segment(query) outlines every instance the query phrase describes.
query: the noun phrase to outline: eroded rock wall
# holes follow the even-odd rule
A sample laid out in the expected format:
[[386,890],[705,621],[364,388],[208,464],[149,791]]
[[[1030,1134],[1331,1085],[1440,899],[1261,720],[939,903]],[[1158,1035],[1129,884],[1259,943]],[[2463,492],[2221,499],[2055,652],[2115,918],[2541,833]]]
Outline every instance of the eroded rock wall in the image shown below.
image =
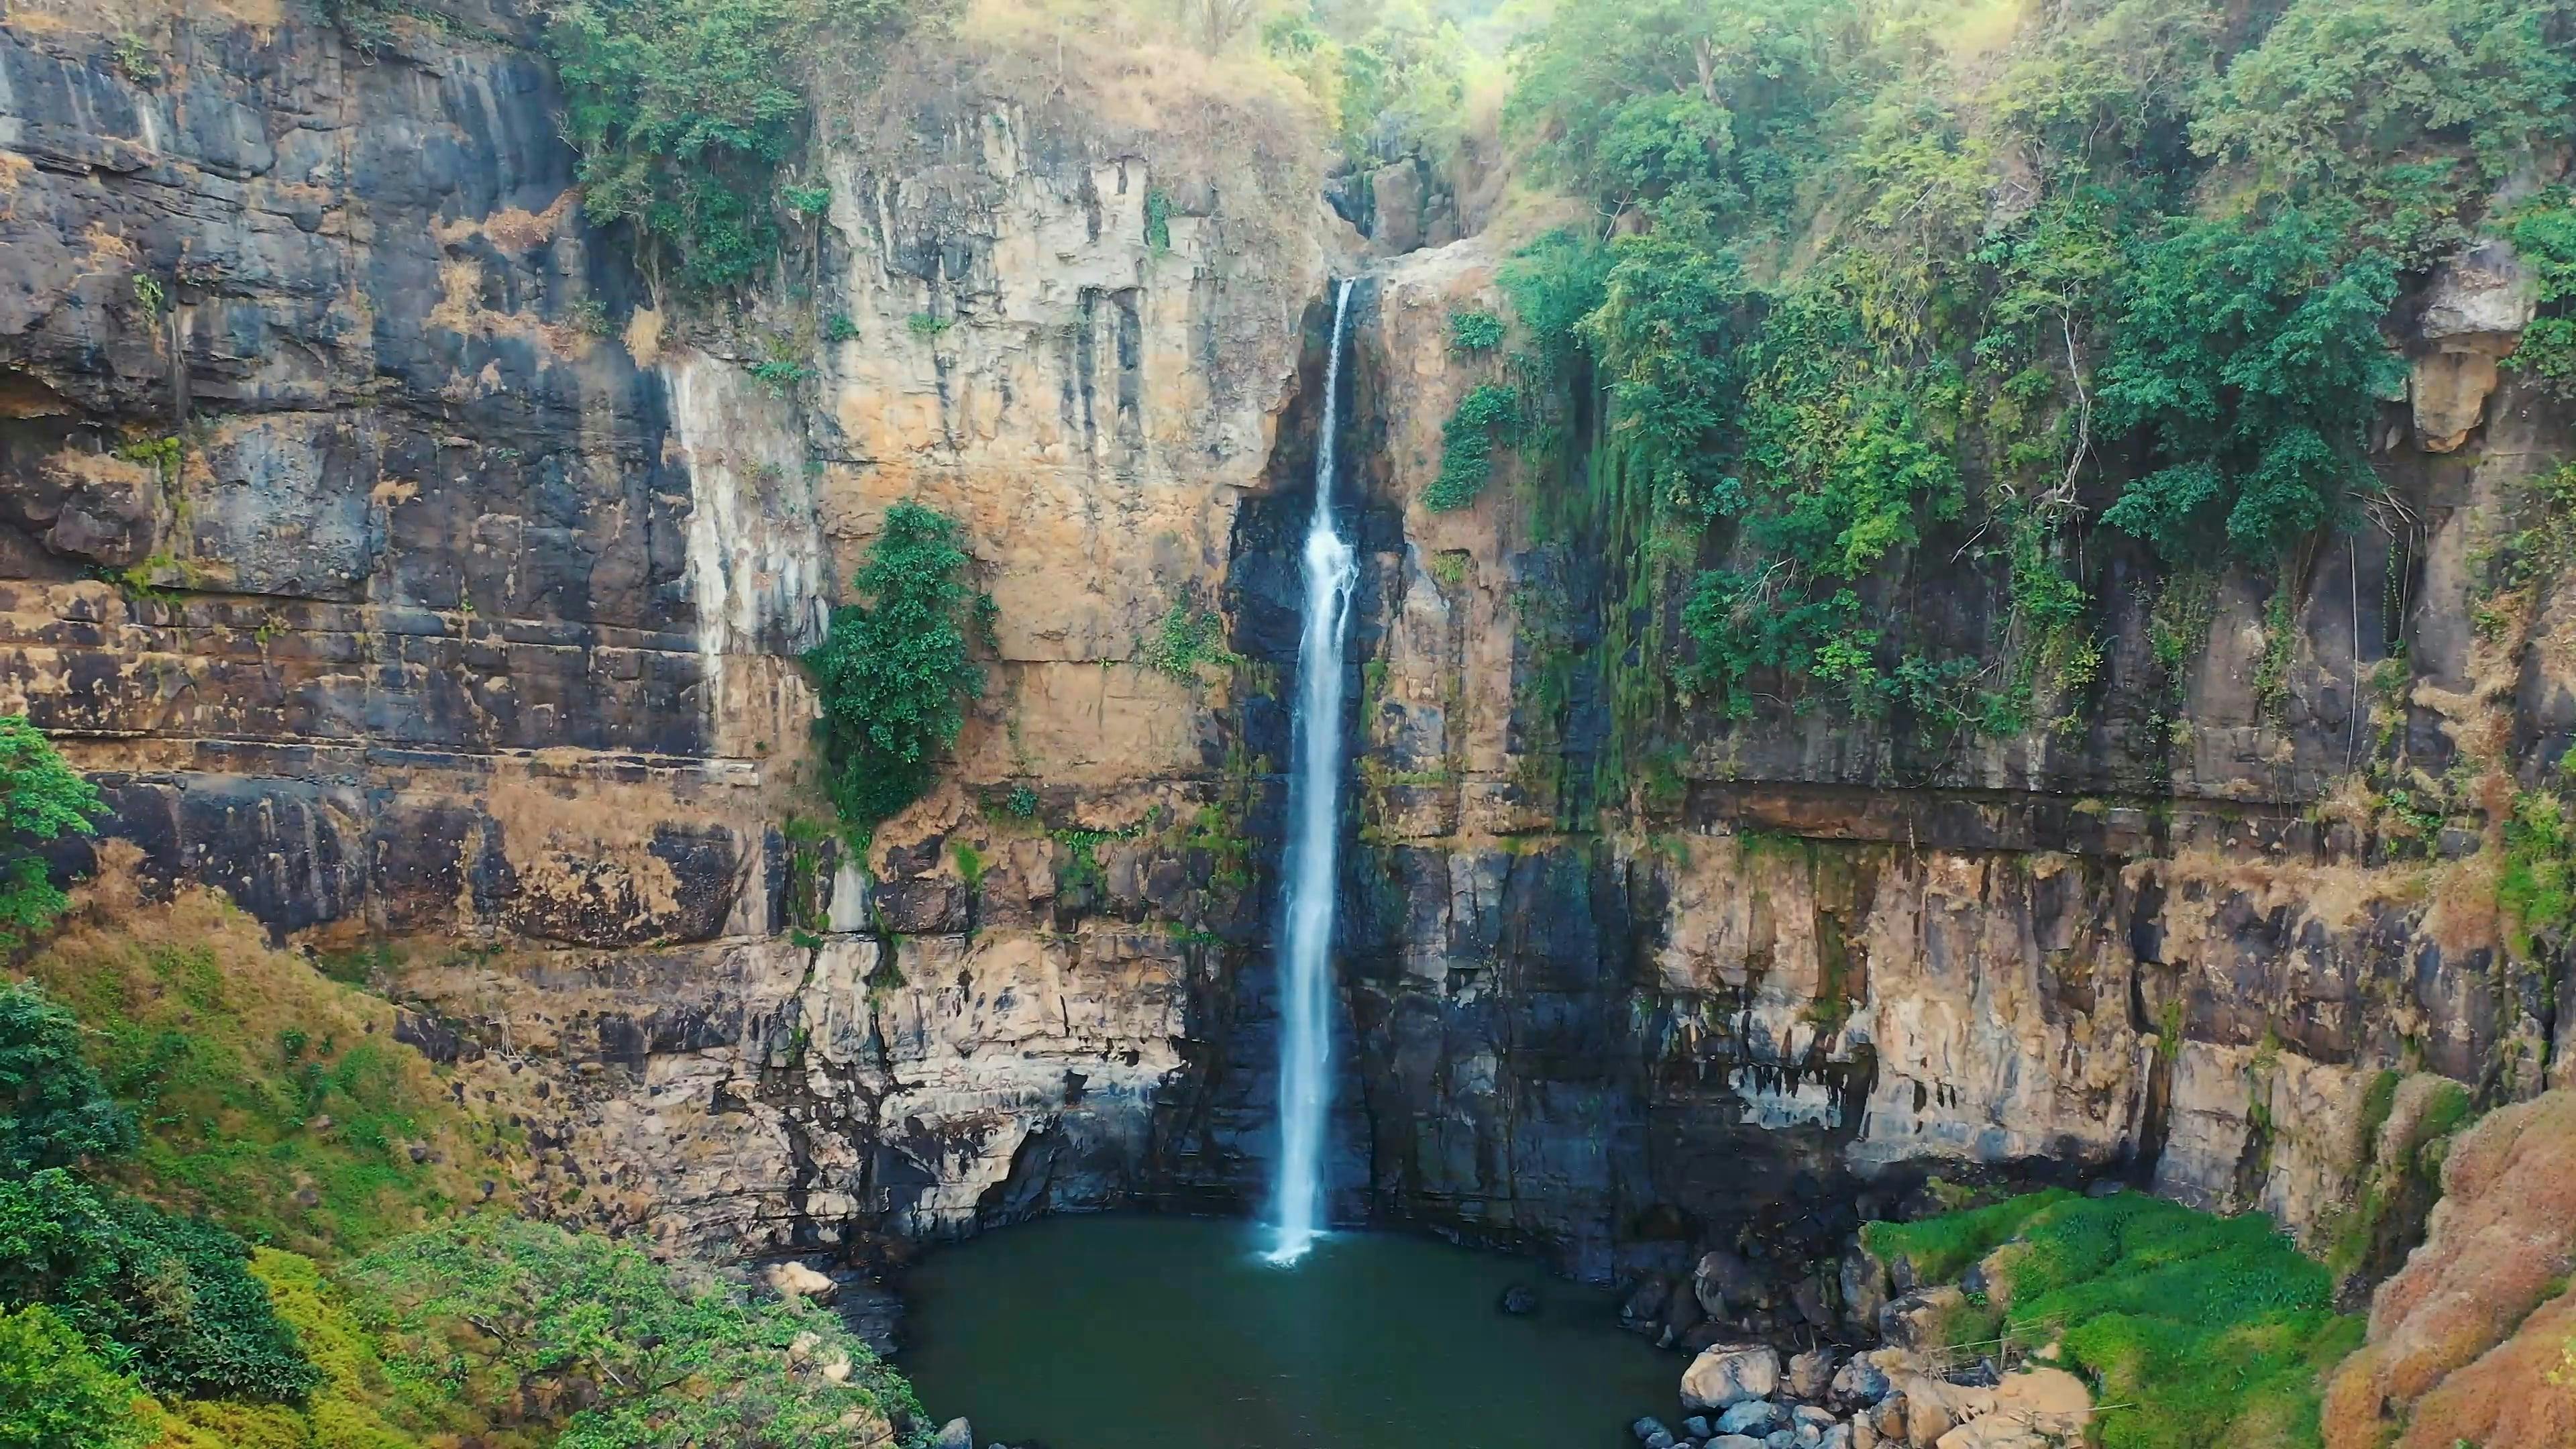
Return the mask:
[[[1050,1206],[1121,1202],[1194,1174],[1156,1162],[1154,1116],[1195,1057],[1194,992],[1251,957],[1259,915],[1246,835],[1267,794],[1231,741],[1227,671],[1150,666],[1139,654],[1175,613],[1217,607],[1241,499],[1267,491],[1281,413],[1298,393],[1329,246],[1354,240],[1324,211],[1312,124],[1270,91],[1146,46],[1072,59],[985,37],[926,43],[822,100],[811,166],[833,189],[829,215],[791,239],[773,285],[731,307],[664,299],[581,214],[552,81],[516,8],[453,3],[365,50],[297,6],[15,5],[0,36],[0,413],[0,689],[102,782],[146,886],[219,885],[275,933],[323,949],[388,939],[425,1050],[506,1058],[549,1079],[531,1131],[560,1212],[749,1255],[957,1231]],[[808,688],[797,666],[890,502],[910,496],[955,515],[998,611],[996,654],[949,787],[855,858],[816,829]]]

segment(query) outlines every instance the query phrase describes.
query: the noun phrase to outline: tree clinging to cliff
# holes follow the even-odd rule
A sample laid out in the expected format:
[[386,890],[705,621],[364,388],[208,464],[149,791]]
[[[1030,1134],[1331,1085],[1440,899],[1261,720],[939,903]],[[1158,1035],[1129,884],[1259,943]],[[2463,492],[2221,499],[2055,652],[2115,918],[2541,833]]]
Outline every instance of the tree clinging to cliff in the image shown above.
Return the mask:
[[846,830],[858,840],[922,795],[932,781],[936,754],[953,744],[962,726],[964,701],[981,694],[984,674],[968,657],[966,627],[990,629],[991,598],[972,592],[962,578],[968,561],[952,519],[917,503],[904,500],[890,509],[869,559],[852,580],[860,601],[836,608],[825,641],[803,657],[822,695],[823,716],[818,727],[824,741],[829,788]]

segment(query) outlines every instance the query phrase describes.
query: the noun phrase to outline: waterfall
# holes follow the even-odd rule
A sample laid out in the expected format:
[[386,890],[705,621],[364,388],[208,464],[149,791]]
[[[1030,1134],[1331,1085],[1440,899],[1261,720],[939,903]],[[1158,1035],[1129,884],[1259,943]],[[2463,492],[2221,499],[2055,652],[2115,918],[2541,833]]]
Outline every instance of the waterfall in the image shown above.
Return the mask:
[[1277,1235],[1270,1261],[1285,1264],[1302,1257],[1320,1230],[1323,1204],[1322,1167],[1330,1097],[1332,970],[1340,785],[1344,756],[1344,631],[1356,572],[1355,551],[1336,531],[1332,512],[1340,372],[1351,280],[1337,285],[1317,452],[1314,507],[1303,549],[1304,598],[1289,800],[1290,829],[1283,880],[1285,919],[1278,957],[1281,1007],[1279,1106],[1282,1143],[1271,1214]]

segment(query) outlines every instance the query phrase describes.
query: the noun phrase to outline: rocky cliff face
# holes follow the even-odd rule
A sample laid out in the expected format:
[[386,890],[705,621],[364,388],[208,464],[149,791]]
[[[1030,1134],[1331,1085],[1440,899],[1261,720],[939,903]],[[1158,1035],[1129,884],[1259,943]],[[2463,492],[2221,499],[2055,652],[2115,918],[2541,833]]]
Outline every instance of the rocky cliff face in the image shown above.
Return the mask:
[[[1041,1210],[1132,1202],[1235,1209],[1261,1183],[1269,1110],[1268,899],[1327,281],[1363,248],[1328,211],[1308,121],[1252,78],[986,38],[900,57],[883,85],[823,104],[812,162],[834,194],[757,304],[684,317],[581,221],[548,78],[514,13],[473,8],[370,53],[286,10],[58,3],[0,23],[0,449],[0,687],[103,780],[148,885],[202,880],[317,949],[392,939],[420,1043],[543,1073],[556,1210],[758,1257],[956,1233]],[[2188,673],[2159,663],[2161,616],[2114,564],[2099,701],[2028,737],[1963,743],[1813,711],[1707,728],[1627,801],[1590,798],[1613,707],[1585,667],[1613,589],[1600,540],[1539,527],[1510,469],[1473,511],[1424,511],[1445,417],[1478,372],[1447,346],[1451,308],[1495,308],[1500,240],[1473,238],[1373,265],[1347,384],[1362,574],[1355,863],[1345,884],[1346,1061],[1337,1210],[1544,1247],[1586,1274],[1674,1271],[1715,1243],[1801,1265],[1929,1174],[2123,1175],[2198,1204],[2268,1208],[2322,1247],[2378,1156],[2370,1101],[2383,1072],[2441,1074],[2499,1099],[2537,1092],[2564,1056],[2551,973],[2505,963],[2490,884],[2500,824],[2416,857],[2337,801],[2368,759],[2507,792],[2556,759],[2576,721],[2567,652],[2546,604],[2480,630],[2469,562],[2518,481],[2576,452],[2565,414],[2498,382],[2494,359],[2530,312],[2506,257],[2469,257],[2408,306],[2418,377],[2380,452],[2399,507],[2314,551],[2282,597],[2228,575],[2184,619]],[[943,787],[851,861],[818,833],[796,665],[888,503],[908,496],[959,517],[1000,618],[989,684]],[[1981,636],[1992,604],[1931,565],[1874,605],[1926,635]]]
[[[1590,667],[1610,586],[1599,541],[1533,524],[1547,510],[1497,484],[1474,510],[1435,514],[1417,500],[1440,466],[1440,423],[1482,370],[1446,345],[1452,309],[1500,310],[1496,249],[1475,239],[1395,263],[1361,344],[1379,498],[1402,519],[1383,527],[1362,770],[1367,861],[1356,883],[1351,997],[1369,1161],[1351,1179],[1379,1211],[1572,1246],[1591,1265],[1656,1258],[1655,1240],[1750,1223],[1752,1240],[1820,1246],[1844,1228],[1857,1192],[1882,1207],[1923,1174],[2118,1175],[2202,1207],[2270,1210],[2316,1250],[2377,1232],[2368,1268],[2393,1268],[2405,1233],[2356,1221],[2390,1076],[2432,1072],[2508,1100],[2564,1078],[2563,965],[2508,960],[2494,902],[2504,804],[2552,770],[2576,721],[2569,669],[2543,590],[2526,615],[2480,617],[2472,558],[2493,546],[2524,483],[2576,454],[2565,409],[2499,382],[2491,362],[2531,313],[2509,258],[2482,252],[2444,269],[2411,305],[2418,357],[2412,402],[2390,406],[2378,458],[2394,502],[2302,559],[2281,596],[2235,573],[2211,580],[2181,670],[2158,669],[2156,598],[2113,567],[2097,698],[2024,738],[1944,739],[1826,708],[1765,710],[1744,724],[1704,724],[1594,832],[1566,830],[1612,731]],[[2488,803],[2488,830],[2414,842],[2350,802],[2358,780],[2418,784],[2444,773]],[[1872,604],[1905,637],[1979,638],[1995,605],[1972,577],[1928,565]]]

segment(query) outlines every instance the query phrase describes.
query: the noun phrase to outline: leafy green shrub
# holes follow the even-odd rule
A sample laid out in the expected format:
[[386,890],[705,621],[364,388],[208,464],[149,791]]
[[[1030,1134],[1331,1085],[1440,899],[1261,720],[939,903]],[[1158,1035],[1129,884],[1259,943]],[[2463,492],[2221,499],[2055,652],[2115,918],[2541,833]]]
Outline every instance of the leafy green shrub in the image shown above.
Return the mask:
[[1515,390],[1503,383],[1484,382],[1467,392],[1443,427],[1444,449],[1441,473],[1423,494],[1427,507],[1442,511],[1468,507],[1481,495],[1492,472],[1492,453],[1500,435],[1508,434],[1520,421]]
[[796,388],[812,376],[812,370],[804,364],[791,360],[772,359],[751,364],[747,370],[751,376],[758,380],[775,396],[785,396],[793,393]]
[[2535,380],[2561,398],[2576,397],[2576,194],[2562,186],[2552,187],[2508,214],[2500,229],[2517,249],[2536,286],[2538,314],[2522,335],[2507,364],[2518,374]]
[[834,313],[827,320],[823,329],[823,337],[826,342],[837,344],[857,339],[860,334],[856,324],[846,314]]
[[2346,490],[2373,486],[2361,445],[2377,399],[2403,365],[2382,343],[2377,325],[2398,291],[2396,268],[2376,252],[2344,260],[2349,220],[2322,206],[2282,206],[2263,218],[2185,223],[2137,250],[2101,391],[2105,422],[2114,429],[2139,428],[2151,437],[2158,469],[2130,483],[2103,520],[2148,542],[2176,563],[2202,558],[2221,539],[2243,558],[2266,562],[2332,516]]
[[2234,59],[2206,97],[2191,132],[2199,150],[2238,157],[2269,179],[2368,186],[2424,140],[2459,138],[2475,173],[2490,182],[2504,178],[2534,145],[2564,136],[2576,95],[2576,62],[2568,51],[2576,9],[2557,0],[2296,0],[2264,34],[2260,45]]
[[141,1387],[100,1360],[79,1333],[44,1305],[31,1305],[12,1312],[0,1311],[0,1443],[37,1449],[139,1449],[153,1438],[148,1421],[137,1410]]
[[1013,817],[1024,820],[1033,818],[1037,815],[1040,803],[1036,791],[1024,782],[1012,787],[1005,800],[1005,809]]
[[649,273],[692,292],[726,291],[749,283],[779,245],[772,193],[780,164],[800,145],[808,114],[805,85],[818,66],[864,73],[863,52],[885,45],[934,6],[906,0],[567,0],[553,8],[544,37],[566,91],[565,134],[578,153],[585,212],[595,223],[630,225]]
[[963,702],[981,695],[984,674],[968,657],[966,628],[976,623],[989,632],[992,601],[971,591],[962,579],[968,562],[951,519],[909,500],[893,505],[869,558],[852,580],[860,601],[835,608],[825,641],[803,657],[820,693],[828,786],[846,831],[858,840],[923,794],[932,780],[936,753],[953,744],[963,724]]
[[131,1151],[138,1141],[133,1116],[111,1098],[106,1085],[82,1055],[80,1025],[73,1016],[32,985],[0,985],[0,1117],[0,1175],[22,1176],[39,1169],[76,1166],[89,1157],[108,1157]]
[[1478,353],[1490,351],[1500,344],[1505,334],[1505,325],[1494,313],[1480,310],[1453,310],[1449,315],[1452,350],[1461,353]]
[[1632,4],[1564,6],[1531,38],[1504,115],[1507,128],[1531,139],[1542,166],[1610,204],[1648,200],[1661,212],[1701,224],[1777,214],[1793,197],[1793,174],[1782,162],[1805,145],[1845,77],[1834,74],[1836,32],[1849,27],[1853,12],[1832,0],[1767,0],[1745,7],[1719,7],[1692,0],[1645,0]]
[[1143,204],[1143,222],[1144,238],[1150,251],[1156,254],[1168,252],[1171,246],[1170,218],[1171,214],[1170,198],[1164,190],[1158,187],[1148,189]]
[[1198,682],[1203,666],[1229,667],[1240,661],[1224,645],[1224,621],[1215,611],[1193,609],[1186,600],[1175,601],[1156,634],[1142,642],[1138,656],[1147,668],[1188,684]]
[[362,1319],[380,1336],[388,1374],[414,1412],[430,1422],[454,1419],[456,1404],[528,1405],[561,1430],[560,1449],[676,1449],[683,1445],[755,1443],[779,1449],[818,1449],[865,1439],[870,1419],[910,1426],[921,1414],[909,1388],[831,1315],[800,1300],[753,1301],[717,1282],[660,1265],[633,1246],[522,1220],[485,1216],[398,1240],[357,1261],[345,1275]]
[[907,328],[913,336],[926,340],[935,339],[950,330],[954,324],[953,319],[943,318],[928,312],[916,312],[907,317]]
[[69,903],[65,895],[50,884],[46,862],[33,846],[68,834],[90,834],[103,808],[96,788],[65,764],[48,739],[22,715],[0,716],[0,951],[18,947],[26,935],[49,927]]
[[2539,943],[2545,938],[2561,938],[2576,916],[2576,828],[2571,828],[2566,803],[2554,792],[2533,789],[2515,794],[2511,816],[2505,822],[2503,860],[2496,886],[2497,902],[2503,914],[2507,947],[2516,961],[2539,960]]
[[92,1188],[59,1169],[48,1169],[0,1183],[0,1304],[49,1303],[84,1337],[112,1351],[117,1368],[131,1367],[145,1383],[160,1393],[299,1402],[319,1379],[260,1285],[246,1270],[248,1251],[237,1238],[210,1223],[174,1216],[136,1200]]

